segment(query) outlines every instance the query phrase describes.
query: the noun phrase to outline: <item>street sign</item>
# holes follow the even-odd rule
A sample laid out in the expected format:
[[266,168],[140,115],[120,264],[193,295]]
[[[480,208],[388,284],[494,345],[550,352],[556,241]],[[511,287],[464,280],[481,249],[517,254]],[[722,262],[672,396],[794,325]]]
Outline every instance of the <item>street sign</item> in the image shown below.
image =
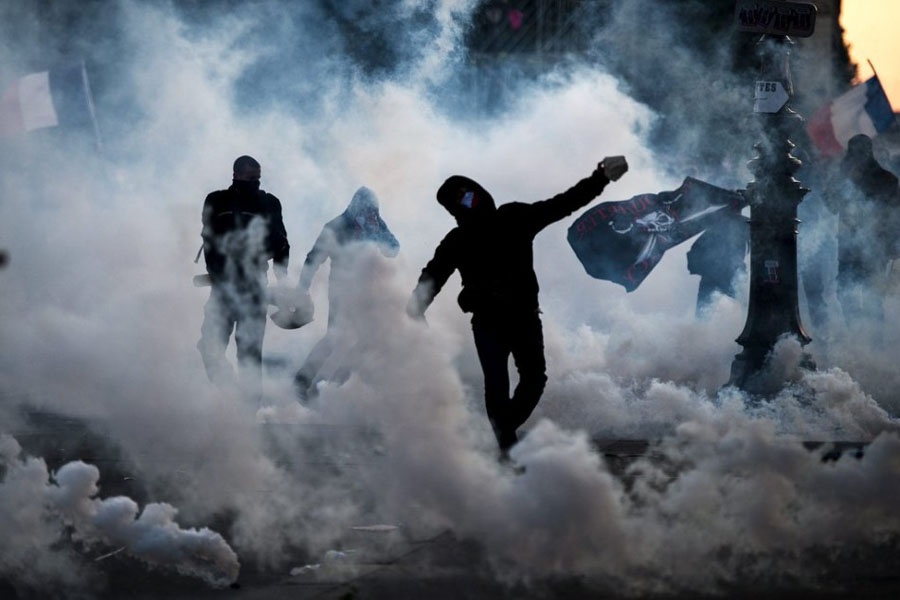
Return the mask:
[[817,8],[813,4],[775,0],[737,0],[735,12],[735,17],[740,31],[777,35],[788,35],[796,37],[809,37],[814,33]]
[[783,85],[777,81],[757,81],[756,84],[754,110],[755,113],[777,113],[785,105],[789,98],[789,96]]

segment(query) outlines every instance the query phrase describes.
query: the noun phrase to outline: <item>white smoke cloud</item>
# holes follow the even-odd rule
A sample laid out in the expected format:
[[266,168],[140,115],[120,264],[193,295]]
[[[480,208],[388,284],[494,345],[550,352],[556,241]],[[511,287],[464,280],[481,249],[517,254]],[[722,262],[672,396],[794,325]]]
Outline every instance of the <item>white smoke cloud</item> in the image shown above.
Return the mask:
[[0,484],[0,520],[4,534],[0,543],[0,576],[28,589],[66,588],[73,592],[88,587],[90,581],[98,575],[74,552],[53,545],[60,539],[61,525],[47,519],[44,499],[48,477],[45,464],[39,459],[29,457],[19,460],[20,449],[15,439],[3,434],[0,438],[0,463],[3,473]]
[[0,574],[27,589],[48,591],[70,587],[76,592],[85,582],[82,573],[97,576],[73,550],[51,549],[67,538],[63,526],[67,524],[74,528],[71,538],[89,545],[101,543],[108,548],[120,548],[132,556],[152,565],[170,567],[185,575],[201,578],[213,585],[226,585],[237,578],[240,566],[235,554],[221,535],[209,529],[182,529],[174,519],[178,510],[166,503],[150,503],[141,510],[135,501],[125,496],[98,499],[100,473],[96,467],[80,461],[69,462],[50,475],[42,458],[21,457],[21,449],[16,439],[3,433],[0,437],[0,462],[4,475],[0,483],[0,504],[3,508],[4,539],[0,561]]
[[[743,577],[750,566],[775,572],[812,571],[803,554],[817,548],[872,543],[897,529],[888,509],[898,452],[894,417],[895,349],[855,352],[865,339],[828,349],[818,340],[810,346],[821,371],[799,371],[799,344],[785,339],[774,356],[774,371],[792,384],[771,400],[752,407],[737,390],[723,390],[744,320],[746,297],[719,299],[706,321],[693,318],[697,281],[687,273],[683,247],[672,251],[635,293],[587,277],[564,240],[568,219],[541,232],[535,244],[550,382],[515,457],[527,470],[517,477],[496,465],[492,436],[483,413],[482,380],[466,318],[454,303],[460,285],[454,276],[429,310],[427,329],[408,320],[402,310],[420,270],[453,222],[433,198],[442,179],[457,172],[478,179],[499,202],[543,200],[589,174],[604,155],[625,154],[632,170],[602,194],[601,202],[676,187],[682,178],[660,172],[643,136],[657,116],[622,92],[616,79],[596,67],[577,67],[523,87],[511,111],[492,118],[463,118],[443,105],[459,99],[440,84],[455,62],[468,3],[437,3],[431,40],[439,41],[394,77],[361,77],[341,62],[326,78],[319,63],[278,65],[316,90],[316,102],[288,87],[283,98],[259,105],[236,101],[235,90],[282,42],[320,39],[313,22],[287,20],[269,39],[254,43],[268,14],[212,17],[205,27],[150,3],[123,3],[119,30],[134,52],[132,73],[117,85],[137,97],[139,120],[112,114],[115,155],[73,158],[56,148],[21,149],[20,169],[3,171],[0,240],[11,252],[11,263],[0,275],[0,394],[19,403],[84,419],[117,445],[152,498],[171,498],[188,522],[229,515],[228,540],[242,560],[280,569],[294,552],[321,553],[352,526],[372,518],[430,531],[445,526],[484,545],[499,576],[518,578],[587,574],[600,583],[627,580],[639,590],[699,588]],[[292,249],[292,279],[324,222],[341,212],[355,189],[364,184],[379,194],[382,215],[402,245],[396,260],[364,253],[330,370],[350,364],[353,374],[343,384],[326,383],[310,406],[296,405],[289,378],[325,330],[327,307],[324,272],[313,283],[317,320],[298,331],[267,330],[265,352],[287,364],[266,374],[266,410],[246,405],[236,391],[209,387],[195,346],[206,292],[190,287],[204,194],[227,185],[233,158],[246,152],[262,162],[263,187],[281,198]],[[113,526],[109,544],[123,546],[142,530],[173,532],[175,514],[161,503],[148,513],[126,499],[95,499],[96,471],[76,462],[49,479],[42,461],[9,459],[2,505],[52,489],[74,522]],[[49,578],[66,585],[79,558],[51,548],[59,533],[29,504],[3,547],[5,575],[26,564],[23,586]],[[590,438],[633,438],[662,440],[623,477],[613,473],[589,443]],[[216,578],[233,576],[225,542],[182,530],[183,546],[149,547],[148,560],[177,563],[196,542],[220,552]],[[825,464],[799,440],[874,440],[862,460]],[[290,425],[256,423],[288,416]],[[854,528],[840,524],[852,512]]]
[[[655,380],[627,386],[588,364],[562,379],[567,391],[547,390],[551,399],[558,393],[567,403],[563,409],[548,401],[538,412],[569,424],[565,429],[539,413],[533,418],[524,439],[512,453],[525,472],[518,476],[494,462],[491,435],[477,409],[467,411],[460,395],[476,406],[480,392],[459,380],[454,364],[455,343],[445,345],[448,324],[432,322],[427,328],[381,310],[386,306],[402,306],[406,296],[388,262],[373,252],[359,266],[370,289],[358,288],[350,312],[355,342],[342,358],[353,366],[353,375],[344,384],[323,384],[318,400],[294,422],[302,424],[323,420],[366,432],[365,467],[355,472],[377,503],[379,516],[404,519],[408,527],[446,527],[483,543],[498,575],[518,581],[578,573],[599,590],[614,585],[637,592],[683,589],[717,590],[742,581],[762,582],[787,576],[815,586],[819,568],[813,556],[824,548],[838,554],[853,544],[876,545],[897,532],[897,520],[888,515],[892,486],[877,483],[892,472],[887,456],[900,457],[899,425],[841,370],[810,372],[799,369],[803,356],[799,343],[788,338],[778,344],[770,370],[786,379],[785,391],[756,405],[734,388],[710,397],[677,383]],[[651,439],[651,452],[616,477],[589,442],[589,436]],[[802,440],[872,440],[877,467],[847,455],[835,464],[821,460],[830,447],[808,450]],[[846,512],[860,513],[856,493],[832,501],[843,476],[873,493],[871,510],[851,527],[826,525]],[[556,359],[579,361],[579,350]]]

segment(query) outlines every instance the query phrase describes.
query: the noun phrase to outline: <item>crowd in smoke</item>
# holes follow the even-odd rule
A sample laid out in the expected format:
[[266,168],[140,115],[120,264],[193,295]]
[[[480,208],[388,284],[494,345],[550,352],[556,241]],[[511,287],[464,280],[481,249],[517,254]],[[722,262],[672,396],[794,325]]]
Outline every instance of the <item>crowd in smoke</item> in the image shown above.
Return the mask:
[[[458,44],[472,2],[432,2],[428,11],[397,2],[399,12],[417,24],[394,37],[393,11],[357,20],[360,2],[336,10],[395,49],[359,68],[352,52],[327,58],[319,11],[263,3],[256,12],[193,13],[152,2],[122,2],[109,18],[129,53],[98,95],[98,114],[108,139],[103,155],[70,154],[71,145],[47,136],[20,145],[3,169],[0,240],[11,260],[0,274],[0,397],[3,428],[20,428],[17,410],[39,408],[92,422],[127,455],[151,498],[167,497],[189,523],[230,515],[229,531],[179,529],[172,506],[96,497],[98,471],[83,463],[73,462],[51,474],[39,458],[22,457],[14,439],[2,437],[0,574],[22,587],[95,585],[97,569],[74,569],[86,560],[60,540],[60,522],[44,518],[50,508],[83,535],[155,563],[172,564],[220,584],[236,577],[238,559],[284,570],[296,548],[313,555],[332,547],[348,529],[374,517],[432,533],[446,527],[485,546],[498,577],[525,581],[553,574],[588,576],[601,585],[623,582],[637,590],[706,589],[745,577],[817,578],[813,551],[885,543],[900,533],[894,510],[898,459],[896,350],[852,338],[815,338],[807,348],[821,369],[800,369],[802,349],[795,340],[782,340],[772,358],[773,377],[789,383],[779,395],[755,405],[736,389],[723,390],[746,313],[746,292],[716,299],[705,321],[694,318],[697,281],[687,273],[684,245],[671,250],[646,282],[632,293],[586,276],[566,243],[563,224],[546,229],[535,242],[549,375],[547,390],[513,456],[527,471],[517,476],[496,464],[482,402],[482,378],[466,320],[453,301],[460,285],[454,279],[429,311],[427,326],[408,320],[403,309],[421,268],[451,221],[433,198],[439,183],[454,172],[482,181],[499,202],[543,200],[587,175],[604,155],[625,154],[632,169],[603,199],[674,188],[684,178],[662,169],[645,136],[658,115],[626,95],[602,65],[574,65],[522,86],[511,110],[488,117],[459,118],[460,91],[448,86],[460,58]],[[315,402],[297,404],[290,379],[325,329],[329,292],[322,276],[311,286],[317,319],[296,332],[267,328],[265,407],[247,405],[237,391],[209,386],[196,347],[205,293],[191,286],[205,193],[228,186],[233,158],[250,153],[262,163],[262,187],[281,198],[292,249],[290,277],[297,280],[303,251],[362,184],[378,193],[381,215],[401,244],[399,256],[389,260],[374,250],[355,257],[357,277],[342,307],[353,336],[337,334],[325,374],[353,364],[346,382],[321,382]],[[655,439],[651,456],[634,462],[625,478],[615,476],[590,443],[593,438]],[[325,450],[349,445],[357,460],[321,472],[300,438],[319,427],[326,431]],[[868,441],[864,459],[826,463],[801,440]],[[887,299],[884,339],[897,337],[896,301]],[[686,60],[670,67],[691,77],[713,67]],[[143,547],[132,540],[155,530],[171,545]],[[736,168],[711,183],[738,186],[747,173]],[[723,157],[751,150],[752,139],[743,147],[719,146]],[[634,17],[624,2],[613,27]],[[596,41],[612,45],[617,31],[607,28]],[[736,103],[728,86],[716,99]],[[689,113],[684,116],[683,135],[692,136]]]

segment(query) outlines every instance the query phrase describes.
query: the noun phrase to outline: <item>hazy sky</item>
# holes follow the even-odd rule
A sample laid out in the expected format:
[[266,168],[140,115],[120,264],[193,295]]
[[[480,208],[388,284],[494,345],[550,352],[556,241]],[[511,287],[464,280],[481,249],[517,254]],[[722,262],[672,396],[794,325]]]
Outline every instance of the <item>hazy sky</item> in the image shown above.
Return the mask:
[[900,20],[900,3],[896,0],[844,0],[842,8],[841,22],[845,30],[845,39],[850,46],[851,59],[859,65],[859,76],[862,81],[871,77],[872,71],[867,60],[873,63],[895,111],[900,107],[900,64],[897,59],[900,54],[900,38],[897,34],[897,24]]

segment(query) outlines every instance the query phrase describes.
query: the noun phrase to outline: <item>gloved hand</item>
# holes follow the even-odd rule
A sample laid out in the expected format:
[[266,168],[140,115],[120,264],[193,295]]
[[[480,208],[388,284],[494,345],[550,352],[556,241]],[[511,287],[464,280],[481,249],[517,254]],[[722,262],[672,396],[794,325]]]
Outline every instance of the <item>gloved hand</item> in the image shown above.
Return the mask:
[[406,306],[406,312],[407,316],[416,321],[426,322],[425,315],[419,299],[415,292],[410,297]]
[[628,171],[628,165],[624,156],[610,156],[604,158],[600,163],[598,168],[603,170],[606,177],[611,181],[616,181]]

